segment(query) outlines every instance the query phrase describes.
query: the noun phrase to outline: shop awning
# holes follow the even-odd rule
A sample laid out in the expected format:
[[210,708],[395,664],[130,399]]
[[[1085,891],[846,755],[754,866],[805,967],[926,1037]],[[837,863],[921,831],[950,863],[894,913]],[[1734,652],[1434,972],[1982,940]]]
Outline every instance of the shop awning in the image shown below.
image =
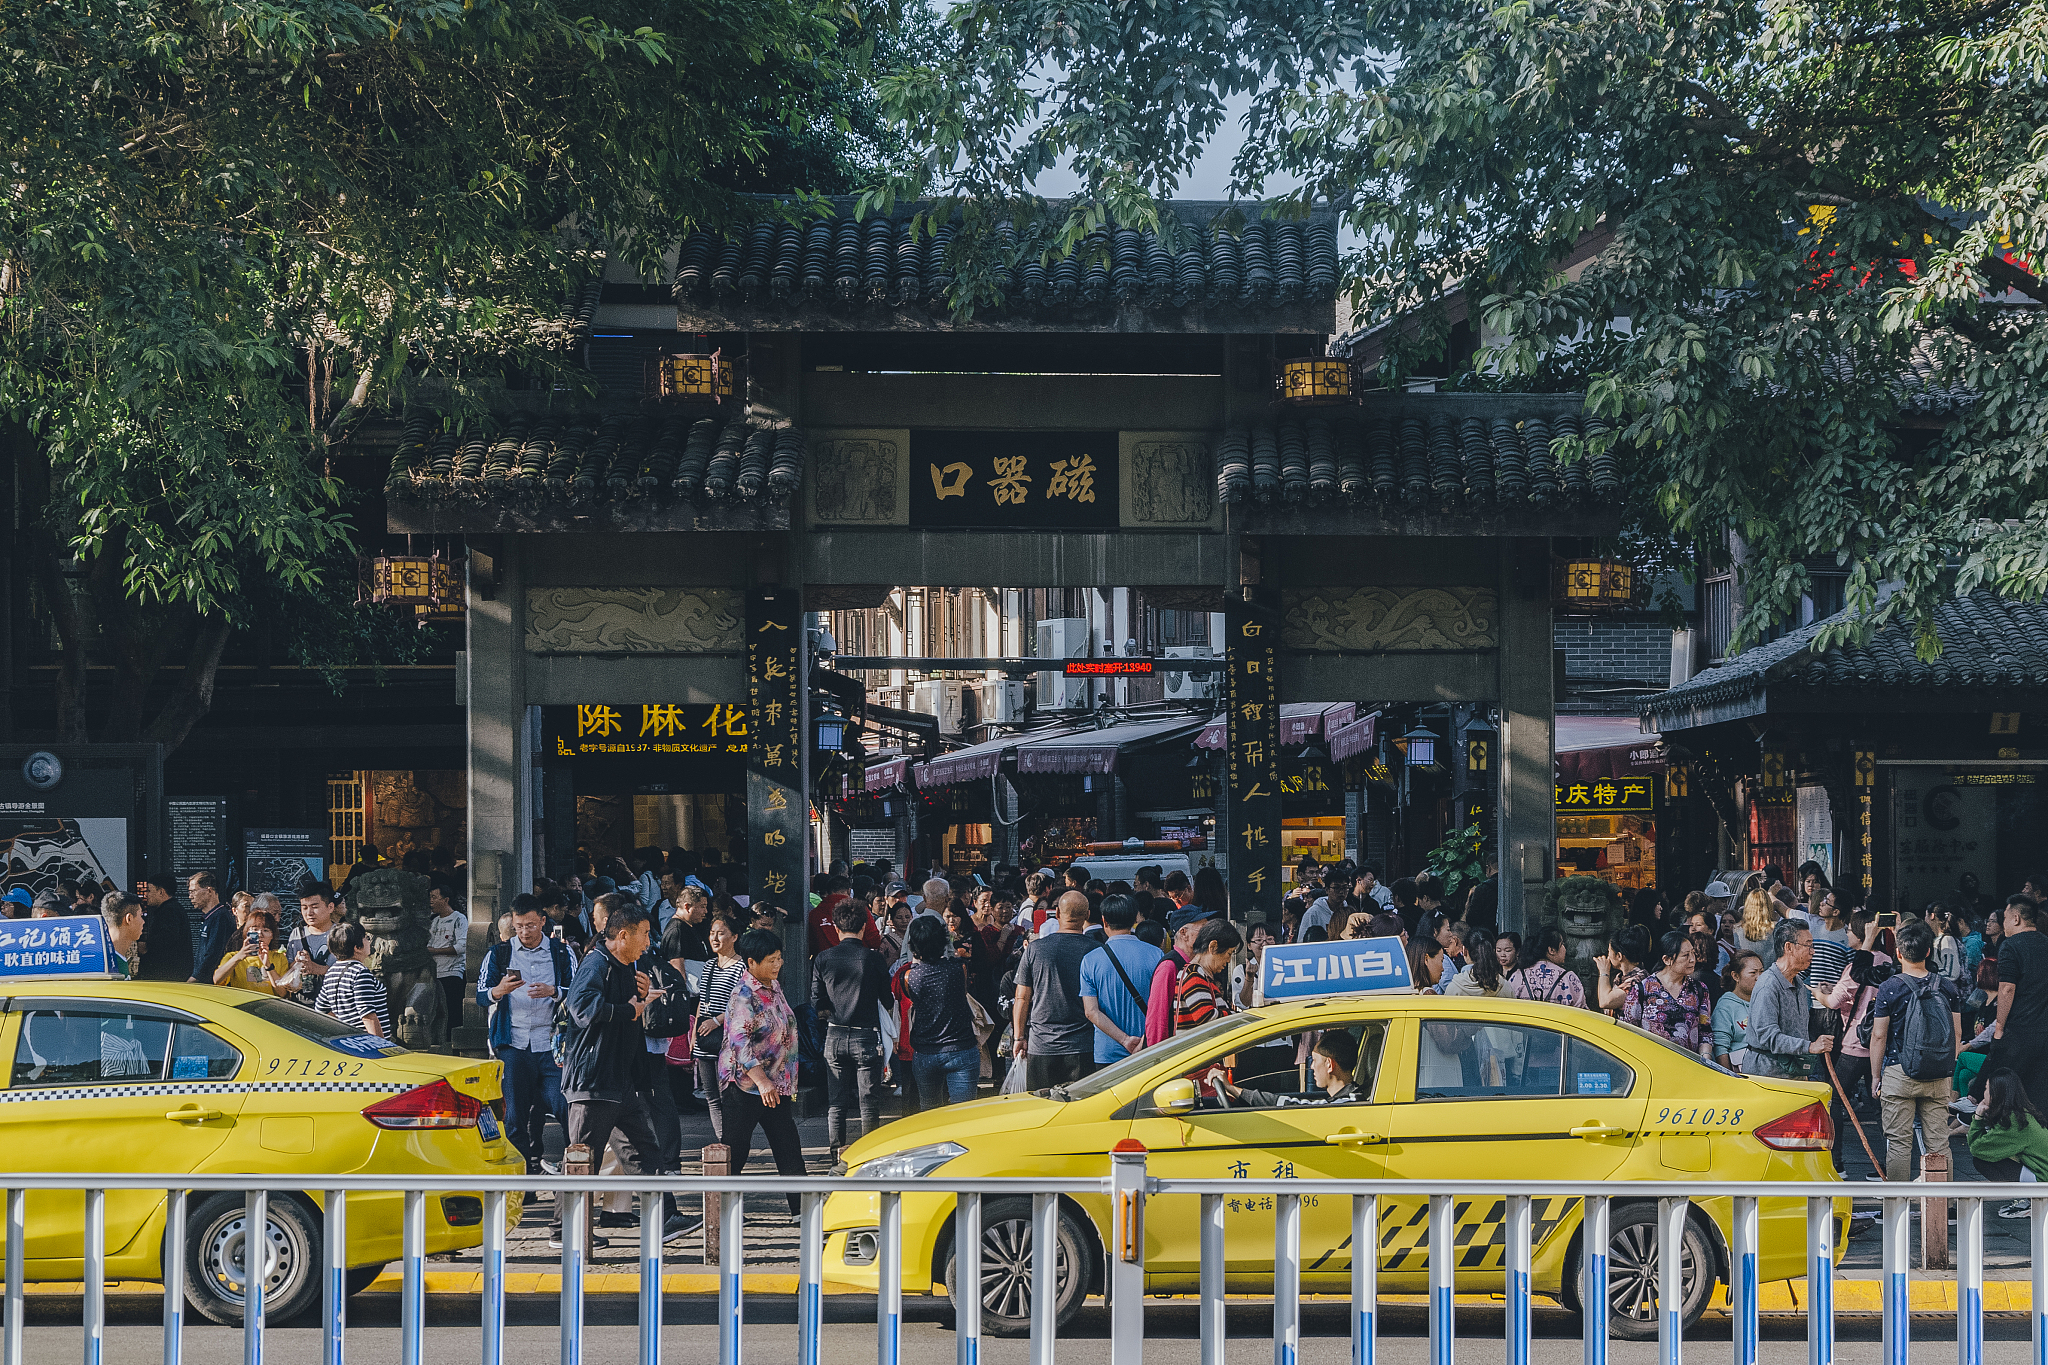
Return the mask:
[[864,777],[865,790],[871,793],[888,790],[902,786],[908,777],[910,762],[909,758],[895,758],[867,768]]
[[916,765],[914,771],[918,788],[927,790],[937,787],[987,779],[997,771],[1004,753],[1016,745],[1015,737],[1005,737],[951,752],[930,761]]
[[[1351,722],[1356,715],[1356,703],[1283,703],[1280,710],[1281,744],[1301,744],[1325,734],[1332,728]],[[1227,742],[1227,719],[1219,718],[1207,724],[1196,737],[1194,747],[1209,750],[1223,750]]]
[[1020,774],[1099,775],[1114,773],[1119,752],[1127,748],[1167,742],[1195,731],[1199,723],[1182,718],[1123,723],[1101,729],[1017,740],[1017,769]]
[[1642,734],[1636,717],[1558,715],[1556,719],[1556,769],[1559,782],[1577,782],[1660,773],[1666,770],[1666,762],[1657,736]]
[[1380,716],[1378,710],[1329,730],[1327,744],[1333,762],[1340,762],[1375,748],[1377,744],[1377,726]]

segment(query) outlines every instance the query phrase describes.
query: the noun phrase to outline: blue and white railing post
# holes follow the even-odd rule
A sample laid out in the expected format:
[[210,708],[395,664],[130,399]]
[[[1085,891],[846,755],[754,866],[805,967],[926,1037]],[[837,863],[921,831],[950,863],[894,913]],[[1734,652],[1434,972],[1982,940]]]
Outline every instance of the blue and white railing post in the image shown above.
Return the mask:
[[[162,1365],[182,1365],[182,1335],[185,1309],[187,1240],[188,1194],[181,1188],[166,1191],[166,1215],[162,1267],[164,1296]],[[340,1355],[336,1354],[325,1360],[324,1365],[341,1365]]]
[[1735,1196],[1731,1213],[1732,1239],[1729,1293],[1733,1318],[1731,1329],[1733,1365],[1757,1365],[1758,1356],[1760,1213],[1758,1198],[1751,1196]]
[[1275,1263],[1273,1293],[1273,1365],[1298,1365],[1300,1338],[1301,1241],[1301,1195],[1282,1193],[1275,1198]]
[[801,1196],[800,1219],[798,1327],[798,1365],[821,1365],[822,1317],[823,1215],[824,1196],[807,1192]]
[[83,1322],[84,1330],[83,1357],[84,1365],[103,1365],[106,1321],[105,1300],[106,1266],[105,1189],[89,1189],[85,1196],[84,1293]]
[[1056,1330],[1056,1278],[1059,1212],[1059,1197],[1035,1192],[1032,1196],[1030,1365],[1053,1365]]
[[2048,1198],[2034,1198],[2029,1201],[2030,1212],[2031,1324],[2032,1365],[2048,1365]]
[[566,1201],[562,1211],[562,1248],[559,1331],[559,1350],[561,1365],[580,1365],[583,1328],[585,1254],[588,1244],[592,1196],[584,1191],[564,1188],[556,1191],[556,1199]]
[[1355,1195],[1352,1200],[1351,1269],[1351,1365],[1376,1365],[1378,1238],[1378,1195]]
[[1957,1328],[1959,1365],[1983,1365],[1984,1201],[1981,1197],[1963,1197],[1955,1201],[1958,1243]]
[[1528,1196],[1517,1195],[1508,1197],[1505,1233],[1507,1256],[1506,1365],[1529,1365],[1532,1316],[1531,1305],[1532,1243],[1533,1226],[1531,1201]]
[[1604,1194],[1585,1198],[1582,1226],[1580,1291],[1583,1323],[1583,1365],[1607,1365],[1611,1301],[1609,1278],[1611,1238],[1611,1199]]
[[1225,1309],[1226,1275],[1225,1240],[1225,1198],[1221,1193],[1200,1194],[1199,1263],[1201,1365],[1225,1365],[1227,1331]]
[[243,1354],[244,1365],[262,1365],[265,1321],[265,1285],[268,1269],[268,1191],[260,1188],[249,1190],[245,1197],[243,1249],[243,1283],[244,1295]]
[[638,1343],[638,1365],[660,1365],[663,1297],[663,1236],[665,1228],[665,1198],[660,1192],[646,1191],[639,1196],[640,1224],[640,1265]]
[[1807,1201],[1808,1291],[1808,1365],[1835,1365],[1834,1283],[1836,1230],[1833,1199],[1823,1197],[1809,1197]]
[[1455,1216],[1452,1195],[1431,1193],[1428,1236],[1429,1332],[1431,1365],[1454,1365],[1454,1291],[1457,1254]]
[[741,1365],[742,1355],[744,1247],[744,1194],[734,1193],[723,1197],[719,1242],[719,1264],[720,1365]]
[[900,1365],[902,1308],[902,1210],[900,1193],[884,1192],[879,1197],[879,1223],[877,1331],[877,1365]]
[[4,1335],[0,1335],[0,1359],[7,1365],[26,1365],[24,1328],[25,1324],[25,1279],[26,1189],[11,1188],[7,1191],[6,1212],[6,1249],[4,1323]]
[[1681,1365],[1683,1322],[1685,1308],[1683,1267],[1684,1235],[1691,1202],[1686,1198],[1659,1198],[1657,1210],[1657,1267],[1658,1333],[1660,1365]]
[[956,1349],[956,1365],[980,1365],[983,1303],[982,1258],[983,1198],[977,1193],[963,1193],[957,1197],[955,1222],[956,1274],[958,1296],[954,1304]]
[[1904,1198],[1887,1197],[1882,1200],[1882,1262],[1883,1284],[1882,1353],[1885,1365],[1908,1365],[1911,1334],[1910,1301],[1910,1258],[1911,1202]]
[[[507,1244],[509,1209],[508,1194],[503,1191],[486,1192],[483,1233],[481,1329],[483,1365],[502,1365],[505,1321],[505,1263]],[[327,1365],[342,1365],[337,1359]],[[331,1197],[338,1198],[338,1191]]]
[[424,1365],[424,1331],[425,1327],[424,1274],[426,1227],[426,1193],[421,1190],[409,1190],[404,1193],[402,1209],[401,1365]]
[[1119,1142],[1111,1153],[1110,1180],[1110,1202],[1113,1227],[1109,1260],[1110,1365],[1141,1365],[1144,1341],[1146,1149],[1142,1144],[1130,1139]]

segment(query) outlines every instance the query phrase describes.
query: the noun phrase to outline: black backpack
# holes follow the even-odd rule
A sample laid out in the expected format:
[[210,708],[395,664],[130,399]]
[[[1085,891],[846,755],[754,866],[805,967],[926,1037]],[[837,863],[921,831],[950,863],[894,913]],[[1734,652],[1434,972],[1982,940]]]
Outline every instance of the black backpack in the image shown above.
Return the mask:
[[1947,995],[1941,987],[1942,978],[1931,972],[1912,989],[1900,1020],[1900,1040],[1897,1052],[1898,1064],[1908,1078],[1929,1081],[1951,1075],[1955,1066],[1957,1041],[1951,1026],[1951,1011]]

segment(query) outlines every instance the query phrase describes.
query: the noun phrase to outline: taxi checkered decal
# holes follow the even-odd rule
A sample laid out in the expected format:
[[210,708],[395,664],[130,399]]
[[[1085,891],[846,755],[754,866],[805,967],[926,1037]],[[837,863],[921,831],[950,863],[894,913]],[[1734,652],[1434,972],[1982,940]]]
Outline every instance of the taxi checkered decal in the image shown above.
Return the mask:
[[397,1093],[413,1088],[412,1084],[387,1081],[328,1081],[306,1080],[267,1082],[153,1082],[70,1088],[35,1088],[0,1090],[0,1104],[42,1101],[67,1101],[130,1097],[232,1095],[262,1093],[322,1092]]
[[[1471,1201],[1453,1202],[1455,1245],[1459,1248],[1458,1269],[1505,1270],[1507,1201],[1501,1197],[1478,1205]],[[1403,1209],[1384,1203],[1380,1220],[1380,1257],[1382,1270],[1420,1272],[1427,1268],[1429,1205],[1425,1200],[1403,1220]],[[1540,1246],[1567,1217],[1578,1200],[1574,1197],[1548,1197],[1532,1199],[1531,1251]]]

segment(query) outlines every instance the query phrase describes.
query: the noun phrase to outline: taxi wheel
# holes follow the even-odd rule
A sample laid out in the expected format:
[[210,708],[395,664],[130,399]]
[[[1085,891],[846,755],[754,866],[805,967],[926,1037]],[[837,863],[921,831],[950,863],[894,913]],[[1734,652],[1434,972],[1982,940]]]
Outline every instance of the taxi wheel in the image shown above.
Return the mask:
[[[1031,1250],[1033,1238],[1030,1199],[995,1199],[984,1208],[981,1255],[982,1269],[982,1328],[990,1336],[1018,1338],[1030,1335],[1032,1310]],[[1055,1269],[1056,1326],[1064,1331],[1080,1313],[1088,1291],[1088,1254],[1093,1242],[1077,1217],[1062,1200],[1060,1208]],[[950,1298],[959,1299],[958,1247],[949,1249],[944,1276]]]
[[[1615,1337],[1648,1342],[1658,1337],[1658,1282],[1657,1213],[1654,1205],[1638,1205],[1615,1208],[1610,1225],[1609,1276],[1610,1330]],[[1697,1220],[1688,1218],[1683,1236],[1682,1275],[1682,1324],[1688,1329],[1702,1316],[1715,1282],[1715,1260],[1707,1238]],[[1577,1308],[1582,1262],[1576,1250],[1566,1269],[1565,1283],[1568,1306]]]
[[[202,1201],[189,1215],[186,1256],[187,1300],[197,1313],[215,1323],[236,1327],[242,1324],[248,1241],[244,1199],[240,1194],[221,1193]],[[319,1291],[320,1236],[312,1215],[296,1199],[274,1194],[267,1205],[263,1266],[265,1317],[281,1324],[312,1308]]]

